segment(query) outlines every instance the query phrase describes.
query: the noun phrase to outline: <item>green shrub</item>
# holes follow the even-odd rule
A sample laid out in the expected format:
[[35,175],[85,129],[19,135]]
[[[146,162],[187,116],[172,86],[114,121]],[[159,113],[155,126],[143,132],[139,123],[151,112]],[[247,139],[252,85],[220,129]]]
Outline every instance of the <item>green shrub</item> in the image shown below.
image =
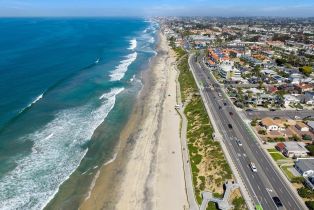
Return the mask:
[[305,202],[306,206],[310,209],[308,210],[314,210],[314,201],[307,201]]
[[311,156],[314,156],[314,144],[310,144],[312,145],[307,145],[306,147],[309,151]]
[[312,139],[313,138],[309,135],[303,134],[302,137],[303,140],[306,140],[311,141]]
[[258,134],[262,135],[266,135],[267,133],[267,131],[265,130],[260,130],[259,129]]
[[246,206],[245,201],[243,197],[236,197],[232,202],[232,203],[234,206],[234,210],[240,210],[245,209]]
[[299,195],[303,198],[307,198],[310,199],[314,198],[314,192],[310,189],[306,187],[301,187],[303,188],[300,188],[297,190]]
[[292,183],[300,183],[298,184],[304,183],[305,180],[304,177],[293,177],[291,180]]

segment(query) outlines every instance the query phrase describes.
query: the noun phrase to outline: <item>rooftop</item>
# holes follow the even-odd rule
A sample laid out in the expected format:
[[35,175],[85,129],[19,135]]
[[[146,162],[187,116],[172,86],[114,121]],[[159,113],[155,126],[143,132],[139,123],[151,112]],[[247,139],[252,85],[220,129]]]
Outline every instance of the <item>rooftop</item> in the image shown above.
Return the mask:
[[303,171],[314,170],[314,158],[299,158],[298,160],[297,158],[296,164],[298,167],[299,168]]
[[305,148],[305,144],[301,142],[284,142],[286,150],[291,151],[306,152],[310,152]]

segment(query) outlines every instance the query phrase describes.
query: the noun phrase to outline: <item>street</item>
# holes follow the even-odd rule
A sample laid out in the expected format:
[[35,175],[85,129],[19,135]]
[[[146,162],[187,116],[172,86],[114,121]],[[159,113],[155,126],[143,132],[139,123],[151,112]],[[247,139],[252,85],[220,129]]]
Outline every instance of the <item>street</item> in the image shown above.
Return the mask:
[[[252,134],[247,126],[240,117],[237,112],[221,90],[220,85],[216,83],[212,75],[200,60],[196,61],[194,56],[190,56],[189,63],[198,83],[204,87],[199,91],[202,91],[205,98],[203,98],[204,102],[207,103],[214,118],[213,120],[216,124],[219,130],[222,135],[222,139],[238,170],[245,185],[255,204],[261,204],[264,209],[277,209],[272,197],[278,196],[282,202],[285,208],[280,209],[296,210],[305,208],[299,201],[274,167],[259,144],[256,140],[254,134]],[[252,161],[257,167],[257,172],[253,172],[249,165]],[[239,145],[238,141],[242,142],[242,146]]]
[[246,111],[246,114],[249,119],[260,118],[260,119],[266,117],[288,117],[292,119],[298,119],[296,118],[302,119],[308,117],[314,118],[314,111],[312,110],[303,110],[299,111],[293,110],[278,110],[276,111]]

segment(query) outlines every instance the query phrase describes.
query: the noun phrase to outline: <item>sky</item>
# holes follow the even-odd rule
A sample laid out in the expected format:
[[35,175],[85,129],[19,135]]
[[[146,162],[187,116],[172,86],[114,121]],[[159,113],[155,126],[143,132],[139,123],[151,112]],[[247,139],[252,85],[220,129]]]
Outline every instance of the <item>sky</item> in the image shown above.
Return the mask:
[[0,0],[0,16],[146,16],[232,16],[283,16],[306,17],[314,17],[314,0]]

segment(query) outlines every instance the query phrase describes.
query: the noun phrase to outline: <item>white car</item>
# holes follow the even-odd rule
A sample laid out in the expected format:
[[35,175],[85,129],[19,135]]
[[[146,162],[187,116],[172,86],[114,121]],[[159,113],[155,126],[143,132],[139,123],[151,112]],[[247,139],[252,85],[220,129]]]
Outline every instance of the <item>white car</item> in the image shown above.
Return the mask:
[[257,169],[254,163],[252,162],[251,161],[250,166],[253,172],[257,172]]
[[236,141],[239,146],[243,146],[242,145],[241,141],[237,139]]

